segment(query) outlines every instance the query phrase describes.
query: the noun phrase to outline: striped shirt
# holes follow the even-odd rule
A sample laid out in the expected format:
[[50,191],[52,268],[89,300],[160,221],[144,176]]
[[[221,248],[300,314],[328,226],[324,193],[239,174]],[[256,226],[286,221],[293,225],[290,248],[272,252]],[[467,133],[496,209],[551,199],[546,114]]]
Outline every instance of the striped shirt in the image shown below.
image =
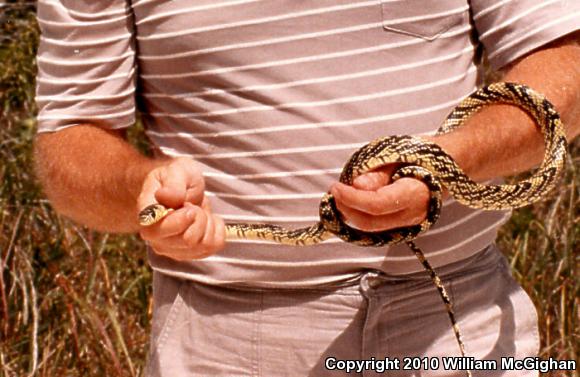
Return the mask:
[[[477,57],[482,45],[493,67],[500,68],[531,50],[580,28],[580,1],[555,0],[321,0],[317,1],[271,0],[133,0],[85,1],[39,0],[38,19],[42,33],[38,57],[37,93],[39,132],[49,132],[87,123],[113,130],[133,125],[137,109],[141,114],[149,137],[162,153],[171,156],[191,156],[201,164],[213,210],[229,222],[267,222],[294,228],[317,222],[318,203],[352,152],[374,138],[391,134],[433,134],[448,112],[483,81]],[[421,270],[421,266],[404,244],[381,249],[352,246],[333,238],[316,247],[298,248],[253,241],[231,241],[224,251],[201,261],[177,262],[150,252],[151,267],[169,274],[208,283],[235,283],[262,286],[294,287],[343,281],[355,277],[361,270],[374,269],[397,275]],[[446,200],[439,223],[417,241],[435,267],[466,258],[494,241],[497,230],[510,214],[469,209],[452,200]]]

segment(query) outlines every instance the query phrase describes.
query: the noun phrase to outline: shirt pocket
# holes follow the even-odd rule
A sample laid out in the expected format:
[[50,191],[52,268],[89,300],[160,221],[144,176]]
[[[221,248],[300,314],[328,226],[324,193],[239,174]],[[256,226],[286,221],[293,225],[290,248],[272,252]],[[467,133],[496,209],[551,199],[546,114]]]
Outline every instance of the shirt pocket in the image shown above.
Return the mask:
[[385,30],[408,35],[431,41],[436,39],[446,32],[463,24],[469,23],[468,6],[467,0],[381,0],[382,23]]

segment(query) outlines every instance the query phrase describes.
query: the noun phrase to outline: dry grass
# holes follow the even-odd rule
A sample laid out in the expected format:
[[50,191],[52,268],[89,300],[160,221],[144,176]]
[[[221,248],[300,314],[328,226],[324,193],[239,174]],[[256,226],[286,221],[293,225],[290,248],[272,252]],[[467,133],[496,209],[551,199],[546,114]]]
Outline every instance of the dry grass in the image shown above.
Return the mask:
[[[35,128],[33,99],[34,81],[34,56],[37,37],[32,8],[20,1],[17,6],[0,8],[0,85],[0,311],[0,376],[136,376],[142,374],[146,352],[149,325],[151,273],[146,263],[143,244],[135,238],[98,234],[65,221],[57,216],[43,197],[31,173],[31,145]],[[503,228],[499,241],[503,250],[508,252],[516,277],[532,297],[539,311],[542,345],[541,356],[578,360],[578,346],[580,342],[579,311],[580,289],[578,249],[580,182],[577,157],[569,166],[566,179],[561,188],[543,203],[516,212],[511,222]],[[573,155],[578,156],[579,147],[577,142]],[[569,375],[578,377],[578,371]]]

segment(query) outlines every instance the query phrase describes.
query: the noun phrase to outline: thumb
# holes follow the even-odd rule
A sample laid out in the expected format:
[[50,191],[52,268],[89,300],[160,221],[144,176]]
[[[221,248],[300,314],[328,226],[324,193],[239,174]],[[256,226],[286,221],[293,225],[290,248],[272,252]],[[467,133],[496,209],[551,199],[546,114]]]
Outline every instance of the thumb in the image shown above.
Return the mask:
[[194,162],[188,159],[179,159],[159,170],[157,175],[158,185],[154,193],[155,200],[169,208],[179,208],[183,206],[185,202],[190,202],[197,205],[203,201],[204,181],[200,170]]
[[185,201],[185,197],[186,191],[185,186],[178,185],[180,182],[172,181],[167,183],[164,182],[162,186],[155,192],[155,198],[157,202],[169,208],[178,208],[182,207]]

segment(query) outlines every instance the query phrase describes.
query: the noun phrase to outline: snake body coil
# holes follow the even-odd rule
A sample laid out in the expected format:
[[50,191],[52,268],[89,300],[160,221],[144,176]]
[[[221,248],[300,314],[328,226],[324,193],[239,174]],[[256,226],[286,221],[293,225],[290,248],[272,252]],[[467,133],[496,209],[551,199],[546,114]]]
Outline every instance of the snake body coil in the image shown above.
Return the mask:
[[[320,221],[310,227],[292,230],[269,224],[226,224],[227,238],[267,240],[289,245],[313,245],[336,235],[345,241],[365,246],[378,246],[406,242],[429,273],[446,306],[462,355],[466,353],[449,298],[439,278],[412,240],[432,226],[438,218],[441,205],[441,191],[444,186],[456,200],[469,207],[490,210],[501,210],[521,207],[539,200],[554,186],[564,167],[567,143],[563,126],[559,116],[551,103],[542,95],[523,85],[511,83],[495,83],[479,90],[464,99],[447,117],[437,134],[444,134],[462,126],[469,117],[486,105],[500,103],[515,105],[529,114],[535,121],[544,137],[545,152],[542,164],[531,177],[510,185],[482,185],[473,181],[461,170],[450,156],[437,145],[412,136],[390,136],[377,139],[357,150],[346,163],[340,177],[340,182],[350,185],[356,177],[387,164],[398,163],[404,166],[395,173],[393,180],[403,177],[413,177],[421,180],[427,184],[431,192],[427,218],[419,225],[380,232],[366,232],[348,226],[342,219],[330,194],[323,195],[319,209]],[[145,208],[140,214],[140,224],[150,225],[162,219],[169,211],[158,203]]]

